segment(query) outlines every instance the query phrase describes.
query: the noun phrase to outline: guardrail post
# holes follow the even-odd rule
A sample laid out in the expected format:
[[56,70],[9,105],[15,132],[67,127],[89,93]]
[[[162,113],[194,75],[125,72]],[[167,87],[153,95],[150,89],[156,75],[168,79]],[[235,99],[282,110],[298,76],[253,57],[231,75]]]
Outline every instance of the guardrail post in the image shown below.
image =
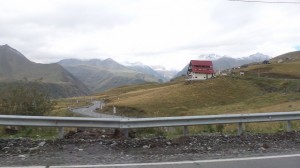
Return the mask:
[[125,137],[128,138],[129,136],[129,132],[128,128],[124,128],[126,129],[122,129],[124,130],[122,131]]
[[183,135],[186,136],[190,133],[189,132],[188,126],[184,126],[183,129]]
[[244,130],[244,123],[240,123],[242,122],[238,123],[238,132],[237,133],[238,135],[242,135]]
[[290,120],[289,119],[286,123],[286,130],[287,132],[291,132],[292,130],[292,124]]
[[59,131],[58,135],[58,139],[63,139],[64,135],[64,127],[58,127],[58,131]]

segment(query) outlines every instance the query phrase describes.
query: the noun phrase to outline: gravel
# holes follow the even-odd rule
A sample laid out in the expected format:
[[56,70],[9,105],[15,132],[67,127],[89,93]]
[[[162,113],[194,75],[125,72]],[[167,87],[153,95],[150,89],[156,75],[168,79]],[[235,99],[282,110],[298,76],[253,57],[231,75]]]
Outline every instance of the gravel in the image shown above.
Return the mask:
[[0,139],[0,166],[17,166],[21,165],[25,166],[29,165],[33,166],[46,165],[103,164],[129,163],[169,161],[192,160],[226,158],[269,155],[279,154],[285,154],[300,153],[300,132],[285,132],[273,134],[249,134],[241,136],[231,135],[226,136],[220,135],[208,135],[188,136],[172,139],[168,139],[164,137],[144,138],[137,138],[127,139],[95,131],[81,131],[68,134],[64,139],[58,140],[42,140],[20,139]]

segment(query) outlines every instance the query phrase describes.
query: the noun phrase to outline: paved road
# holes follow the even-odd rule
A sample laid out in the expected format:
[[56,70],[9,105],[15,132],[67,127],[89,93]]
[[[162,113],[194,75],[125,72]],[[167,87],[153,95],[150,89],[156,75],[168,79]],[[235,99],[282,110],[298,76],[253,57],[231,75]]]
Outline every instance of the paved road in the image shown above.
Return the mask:
[[98,101],[94,101],[92,106],[80,108],[73,109],[71,110],[73,113],[85,116],[99,118],[121,118],[121,116],[111,115],[106,114],[102,114],[94,112],[95,109],[100,107],[100,105],[104,102]]
[[[300,154],[294,154],[292,155],[271,156],[257,157],[244,158],[226,159],[207,160],[193,161],[173,162],[155,163],[125,164],[103,165],[85,165],[77,166],[79,165],[61,166],[48,166],[48,168],[300,168]],[[47,166],[33,166],[29,168],[44,168]]]

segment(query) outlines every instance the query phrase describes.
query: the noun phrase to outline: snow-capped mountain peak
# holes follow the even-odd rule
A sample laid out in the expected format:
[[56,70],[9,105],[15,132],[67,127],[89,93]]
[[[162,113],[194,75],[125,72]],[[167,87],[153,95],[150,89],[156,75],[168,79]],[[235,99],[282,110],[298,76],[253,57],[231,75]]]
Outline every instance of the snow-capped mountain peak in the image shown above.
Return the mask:
[[125,66],[129,66],[130,67],[135,66],[142,67],[146,67],[147,65],[142,64],[144,63],[138,62],[123,62],[122,64]]
[[213,54],[215,53],[211,53],[209,54],[201,54],[198,58],[202,60],[216,60],[222,57],[221,55]]
[[257,53],[251,55],[247,57],[244,57],[244,59],[250,59],[254,61],[260,62],[265,60],[269,60],[271,57],[267,55],[265,55],[261,53],[257,52]]

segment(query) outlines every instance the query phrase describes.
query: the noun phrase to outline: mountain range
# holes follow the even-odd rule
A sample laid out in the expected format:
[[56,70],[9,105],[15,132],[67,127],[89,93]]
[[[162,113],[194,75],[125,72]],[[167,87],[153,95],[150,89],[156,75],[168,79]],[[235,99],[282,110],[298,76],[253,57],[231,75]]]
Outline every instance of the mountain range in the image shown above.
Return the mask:
[[[62,60],[57,63],[47,64],[41,64],[32,62],[29,60],[22,54],[8,45],[0,46],[0,82],[13,82],[23,80],[33,81],[37,80],[42,81],[43,84],[51,85],[50,89],[54,94],[55,97],[64,97],[84,95],[94,92],[101,92],[113,88],[126,85],[146,83],[147,82],[153,82],[160,83],[168,81],[176,76],[186,75],[187,66],[183,68],[180,72],[166,70],[163,66],[159,65],[150,67],[139,62],[131,63],[121,64],[110,58],[104,60],[96,59],[85,60],[75,59],[66,59]],[[236,59],[226,56],[222,56],[215,54],[199,55],[199,60],[213,60],[214,68],[217,71],[239,66],[250,63],[262,61],[271,58],[261,53],[257,53],[246,57]]]
[[55,63],[51,64],[40,64],[32,62],[29,60],[22,54],[8,45],[2,45],[0,48],[0,83],[11,83],[19,81],[38,81],[42,82],[40,83],[48,86],[48,90],[52,90],[52,97],[66,97],[73,96],[86,95],[90,93],[90,92],[84,84],[76,78],[73,75],[58,64]]
[[96,59],[87,60],[71,59],[65,59],[57,62],[85,84],[92,92],[100,92],[108,89],[126,85],[137,84],[148,82],[163,82],[167,80],[148,66],[136,66],[138,65],[125,66],[117,62],[110,58],[104,60]]

